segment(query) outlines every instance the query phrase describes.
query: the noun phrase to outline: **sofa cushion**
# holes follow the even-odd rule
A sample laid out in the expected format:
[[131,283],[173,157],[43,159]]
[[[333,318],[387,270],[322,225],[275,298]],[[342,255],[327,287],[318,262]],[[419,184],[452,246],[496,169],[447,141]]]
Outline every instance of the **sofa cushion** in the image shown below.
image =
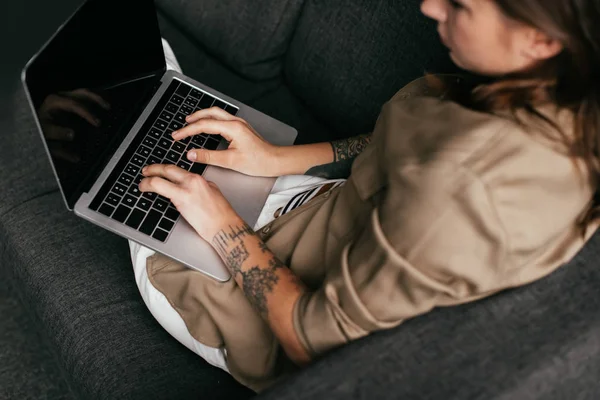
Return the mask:
[[600,271],[597,261],[600,256],[600,231],[573,260],[547,277],[530,285],[463,306],[439,309],[409,321],[392,330],[378,333],[348,345],[292,378],[283,385],[278,385],[260,398],[265,400],[312,399],[342,400],[349,399],[481,399],[494,400],[517,399],[600,399],[600,334]]
[[54,346],[74,388],[86,399],[152,399],[156,398],[197,399],[204,393],[211,393],[211,398],[245,399],[252,393],[237,383],[227,374],[211,366],[181,345],[160,327],[145,306],[139,294],[134,278],[126,240],[88,223],[67,211],[58,193],[54,192],[31,200],[0,216],[0,263],[11,268],[19,291],[27,307],[40,323],[41,330]]
[[279,78],[267,79],[257,82],[244,78],[236,73],[223,62],[208,53],[191,38],[177,27],[168,16],[159,11],[158,16],[159,24],[163,37],[168,40],[175,54],[184,74],[225,94],[245,103],[249,102],[278,87],[281,82]]
[[435,24],[420,14],[419,1],[377,0],[307,0],[289,49],[285,67],[285,76],[290,87],[321,120],[326,121],[342,136],[350,136],[370,131],[383,103],[408,82],[422,75],[425,71],[438,72],[454,70],[437,36]]
[[157,6],[173,19],[182,29],[190,34],[209,51],[223,60],[236,71],[244,76],[259,80],[277,77],[281,71],[283,58],[304,0],[254,0],[250,1],[240,0],[157,0]]

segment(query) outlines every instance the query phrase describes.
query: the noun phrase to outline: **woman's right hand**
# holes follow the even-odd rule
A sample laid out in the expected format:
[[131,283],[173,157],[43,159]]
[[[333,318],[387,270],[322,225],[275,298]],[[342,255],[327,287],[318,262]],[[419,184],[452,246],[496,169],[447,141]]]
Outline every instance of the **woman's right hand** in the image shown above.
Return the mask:
[[265,140],[243,119],[236,117],[217,107],[201,110],[186,117],[188,125],[173,133],[174,140],[178,141],[187,137],[201,134],[220,135],[230,143],[227,149],[214,151],[202,149],[190,150],[187,154],[188,160],[198,163],[212,165],[234,170],[248,175],[268,177],[278,176],[277,163],[277,156],[278,146],[273,145]]

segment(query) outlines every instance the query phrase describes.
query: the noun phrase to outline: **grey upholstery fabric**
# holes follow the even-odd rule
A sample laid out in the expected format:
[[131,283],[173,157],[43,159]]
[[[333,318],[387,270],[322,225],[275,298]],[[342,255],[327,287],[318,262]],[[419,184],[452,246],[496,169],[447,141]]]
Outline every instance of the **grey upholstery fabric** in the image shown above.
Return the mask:
[[201,1],[189,0],[157,0],[158,6],[167,14],[177,21],[183,30],[190,33],[207,48],[243,76],[260,80],[278,77],[282,68],[282,61],[304,0],[205,0]]
[[158,16],[161,33],[169,42],[175,53],[184,73],[189,76],[244,103],[249,102],[277,88],[281,83],[281,78],[265,79],[259,83],[245,78],[236,73],[224,63],[206,52],[202,46],[193,38],[179,29],[176,22],[160,11]]
[[548,277],[531,285],[463,306],[437,310],[408,322],[395,329],[377,334],[351,344],[261,396],[264,400],[319,399],[335,400],[358,399],[468,399],[473,400],[600,399],[600,373],[600,289],[600,270],[596,261],[600,258],[600,231],[574,260]]
[[342,137],[365,133],[371,130],[383,103],[391,98],[393,94],[408,82],[422,75],[427,70],[434,72],[445,72],[453,70],[437,36],[434,24],[421,15],[418,1],[378,0],[307,0],[286,59],[285,74],[291,90],[304,101],[312,112],[324,121]]
[[58,193],[54,192],[26,202],[0,217],[0,252],[3,256],[3,264],[13,265],[15,278],[25,296],[26,305],[39,319],[44,332],[55,346],[73,386],[87,398],[112,399],[138,398],[142,399],[196,399],[203,393],[211,393],[210,398],[244,399],[251,393],[236,383],[228,374],[212,367],[181,345],[160,327],[143,304],[135,283],[126,241],[78,218],[66,210]]

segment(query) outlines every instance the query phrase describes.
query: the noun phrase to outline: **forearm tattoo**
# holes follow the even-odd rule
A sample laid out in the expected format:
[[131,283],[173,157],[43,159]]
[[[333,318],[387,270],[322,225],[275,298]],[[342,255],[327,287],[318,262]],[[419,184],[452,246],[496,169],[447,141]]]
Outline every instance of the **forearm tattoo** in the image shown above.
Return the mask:
[[354,160],[368,145],[371,141],[371,134],[366,134],[346,139],[330,142],[334,155],[334,160],[332,163],[316,166],[306,171],[306,175],[316,176],[330,179],[343,178],[347,178],[350,174],[352,165]]
[[[222,258],[236,280],[241,280],[241,286],[247,298],[256,309],[264,318],[268,318],[267,295],[271,293],[280,280],[277,270],[287,267],[272,254],[267,266],[262,266],[256,265],[249,267],[244,267],[244,263],[250,256],[245,241],[246,238],[255,234],[247,224],[240,226],[230,226],[227,231],[223,230],[216,235],[213,240],[213,245]],[[269,250],[261,240],[259,244],[260,253],[265,253]]]

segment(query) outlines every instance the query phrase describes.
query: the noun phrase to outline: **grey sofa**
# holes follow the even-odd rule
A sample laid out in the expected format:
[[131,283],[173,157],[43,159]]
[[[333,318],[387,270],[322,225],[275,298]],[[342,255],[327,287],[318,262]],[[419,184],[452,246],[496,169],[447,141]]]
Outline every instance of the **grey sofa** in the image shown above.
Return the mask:
[[[254,395],[224,373],[207,365],[164,332],[145,308],[135,285],[126,241],[73,216],[65,210],[15,74],[13,83],[2,88],[10,99],[10,120],[3,116],[0,144],[0,261],[51,346],[73,390],[85,399],[241,399]],[[298,128],[298,143],[324,141],[370,131],[382,104],[402,86],[427,71],[442,72],[452,71],[444,50],[439,45],[434,25],[419,14],[417,0],[159,0],[157,5],[162,32],[174,48],[185,73]],[[474,304],[438,310],[389,331],[377,333],[326,355],[308,368],[258,396],[263,399],[600,399],[600,266],[600,239],[597,235],[572,262],[550,276],[530,286],[507,292]],[[73,0],[52,18],[56,27],[77,3]]]

